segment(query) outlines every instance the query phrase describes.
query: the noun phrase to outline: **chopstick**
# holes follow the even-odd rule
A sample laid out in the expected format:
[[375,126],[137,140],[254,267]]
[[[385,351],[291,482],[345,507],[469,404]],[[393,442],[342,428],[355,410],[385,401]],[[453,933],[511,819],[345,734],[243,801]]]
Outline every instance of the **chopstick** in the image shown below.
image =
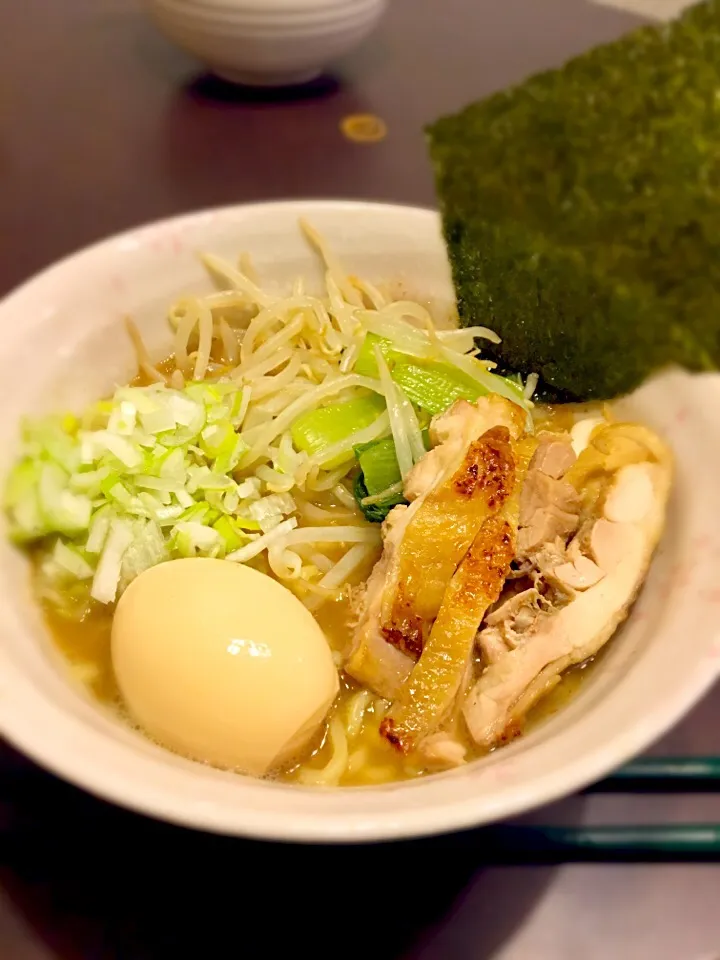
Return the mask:
[[622,792],[638,791],[669,792],[720,791],[720,757],[714,756],[680,757],[651,757],[639,757],[625,765],[606,778],[587,788],[587,792],[603,792],[607,791]]
[[[511,845],[517,850],[519,845],[547,853],[564,854],[580,858],[584,855],[591,857],[634,857],[654,854],[717,857],[720,853],[720,823],[714,824],[681,824],[597,826],[519,826]],[[674,757],[651,757],[639,757],[623,766],[607,778],[589,787],[588,792],[668,791],[691,792],[703,790],[720,792],[720,756]]]
[[699,757],[641,757],[627,764],[614,773],[609,779],[616,780],[652,780],[672,778],[685,780],[690,779],[720,780],[720,757],[716,756]]
[[520,846],[536,851],[563,853],[623,856],[646,854],[656,854],[716,856],[720,853],[720,824],[683,824],[681,825],[637,826],[559,827],[540,826],[518,827],[519,834],[513,843],[515,850]]
[[[500,829],[501,845],[517,854],[537,854],[555,859],[608,859],[670,856],[718,857],[720,853],[720,823],[714,824],[607,825],[591,826],[508,825]],[[638,757],[603,780],[587,788],[587,792],[679,792],[720,791],[720,756],[674,757]]]

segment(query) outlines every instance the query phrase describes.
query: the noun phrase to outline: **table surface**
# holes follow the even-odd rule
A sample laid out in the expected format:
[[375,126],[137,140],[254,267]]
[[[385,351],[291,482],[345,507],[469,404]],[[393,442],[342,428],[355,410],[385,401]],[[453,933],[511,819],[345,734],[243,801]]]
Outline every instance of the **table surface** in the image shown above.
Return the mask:
[[[350,56],[312,89],[282,96],[234,91],[203,75],[192,61],[163,42],[130,0],[0,0],[0,283],[0,294],[71,250],[134,224],[204,206],[295,196],[367,198],[433,205],[433,189],[421,131],[426,121],[634,27],[660,0],[621,0],[598,5],[572,0],[394,0],[374,42]],[[6,747],[0,749],[0,958],[11,960],[219,957],[233,948],[284,951],[310,943],[315,955],[508,960],[637,960],[710,960],[720,954],[720,867],[712,864],[492,866],[486,833],[384,848],[344,849],[290,848],[209,837],[156,823],[106,805],[54,779]],[[534,822],[595,824],[720,821],[717,797],[585,795],[535,813]],[[700,754],[720,751],[720,699],[712,694],[656,748],[655,754]],[[385,141],[371,145],[351,144],[338,130],[344,115],[367,112],[380,116],[389,128]],[[407,885],[408,867],[425,875]]]

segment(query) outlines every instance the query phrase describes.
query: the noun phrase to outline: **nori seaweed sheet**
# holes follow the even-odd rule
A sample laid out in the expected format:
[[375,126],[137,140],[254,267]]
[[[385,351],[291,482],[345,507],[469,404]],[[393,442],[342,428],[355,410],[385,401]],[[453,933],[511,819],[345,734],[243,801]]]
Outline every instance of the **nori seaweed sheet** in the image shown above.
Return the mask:
[[457,115],[441,119],[427,130],[461,322],[489,324],[502,338],[501,345],[489,348],[483,341],[483,355],[498,361],[500,371],[538,372],[546,397],[585,400],[610,398],[633,389],[654,369],[676,362],[696,371],[720,365],[720,0],[694,6],[672,24],[644,28],[572,60],[561,69],[537,75],[520,86],[471,105]]

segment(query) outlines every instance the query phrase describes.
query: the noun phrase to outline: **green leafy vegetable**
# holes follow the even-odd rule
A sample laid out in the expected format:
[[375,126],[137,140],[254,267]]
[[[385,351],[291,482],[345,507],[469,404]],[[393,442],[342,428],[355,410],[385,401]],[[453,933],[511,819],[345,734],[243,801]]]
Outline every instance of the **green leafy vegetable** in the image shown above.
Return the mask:
[[410,401],[433,415],[445,412],[458,398],[473,401],[488,393],[481,385],[448,364],[430,362],[425,364],[403,363],[396,363],[392,370],[392,379],[401,386]]
[[380,349],[386,361],[391,367],[397,361],[407,360],[408,356],[394,349],[390,340],[372,333],[366,333],[354,365],[354,372],[361,375],[376,378],[379,374],[375,351],[376,346]]
[[[317,453],[341,441],[374,422],[385,410],[385,401],[381,396],[372,395],[341,403],[331,404],[303,414],[292,424],[291,433],[294,446],[299,450],[311,454]],[[325,464],[326,468],[331,469],[349,458],[342,456]]]
[[401,480],[401,474],[392,437],[389,437],[377,442],[358,446],[355,451],[358,462],[364,478],[364,482],[367,492],[365,496],[378,494],[397,483]]
[[[442,348],[445,355],[452,358],[454,362],[440,362],[432,360],[417,360],[394,348],[391,341],[368,332],[365,337],[353,371],[364,376],[379,377],[377,360],[374,351],[376,347],[380,350],[390,369],[392,378],[404,391],[413,404],[433,415],[444,412],[457,399],[475,400],[489,392],[496,392],[526,407],[523,395],[523,385],[517,380],[489,373],[486,368],[476,360]],[[473,377],[464,369],[468,364],[473,372]]]
[[359,473],[355,478],[353,491],[356,499],[366,519],[370,522],[381,523],[393,507],[399,504],[407,503],[402,493],[394,493],[367,505],[363,501],[372,495],[368,493],[363,474]]
[[633,389],[653,370],[675,362],[696,370],[718,367],[720,358],[720,122],[720,0],[696,5],[673,24],[644,28],[524,83],[433,124],[429,139],[462,325],[485,324],[500,334],[501,344],[485,343],[483,353],[499,362],[499,372],[539,373],[547,397],[583,400],[609,398]]
[[[366,518],[372,522],[381,522],[395,505],[407,502],[401,491],[393,492],[369,505],[362,502],[369,497],[374,498],[378,495],[401,485],[401,474],[392,437],[388,437],[378,441],[356,446],[355,451],[360,469],[354,483],[354,495]],[[422,432],[423,443],[426,450],[430,449],[429,433],[425,428]]]

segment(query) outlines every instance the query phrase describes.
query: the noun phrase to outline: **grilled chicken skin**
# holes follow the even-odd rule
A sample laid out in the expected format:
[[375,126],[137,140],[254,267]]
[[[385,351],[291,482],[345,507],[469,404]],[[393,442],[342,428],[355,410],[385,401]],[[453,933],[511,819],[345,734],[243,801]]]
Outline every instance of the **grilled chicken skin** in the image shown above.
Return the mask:
[[[462,710],[470,733],[477,746],[488,749],[515,736],[528,709],[558,682],[564,670],[595,655],[625,619],[643,581],[663,527],[672,471],[670,454],[650,431],[631,425],[610,425],[596,434],[595,442],[567,473],[569,486],[573,476],[595,494],[576,518],[577,533],[569,540],[558,534],[538,545],[528,557],[532,586],[506,600],[488,616],[477,640],[487,665],[468,695]],[[586,460],[595,464],[588,473]]]
[[[505,429],[509,441],[518,438],[523,433],[524,413],[518,406],[492,394],[472,404],[461,400],[431,422],[430,437],[435,446],[407,475],[404,487],[410,505],[399,505],[389,513],[383,526],[383,553],[356,602],[358,621],[351,650],[344,669],[387,700],[394,700],[413,667],[442,602],[445,589],[485,518],[478,507],[496,497],[509,468],[496,434],[480,442],[481,437],[494,429]],[[486,477],[484,464],[487,460],[493,471]]]
[[648,428],[595,418],[577,423],[570,432],[545,430],[526,435],[524,411],[507,400],[491,395],[472,404],[460,400],[430,424],[433,448],[408,474],[403,488],[409,504],[393,508],[383,526],[384,551],[357,601],[357,626],[345,669],[390,703],[379,731],[399,751],[416,756],[429,767],[440,768],[464,763],[470,740],[483,752],[516,736],[530,707],[556,685],[567,668],[594,656],[624,620],[643,581],[663,527],[672,474],[671,457],[663,442]]

